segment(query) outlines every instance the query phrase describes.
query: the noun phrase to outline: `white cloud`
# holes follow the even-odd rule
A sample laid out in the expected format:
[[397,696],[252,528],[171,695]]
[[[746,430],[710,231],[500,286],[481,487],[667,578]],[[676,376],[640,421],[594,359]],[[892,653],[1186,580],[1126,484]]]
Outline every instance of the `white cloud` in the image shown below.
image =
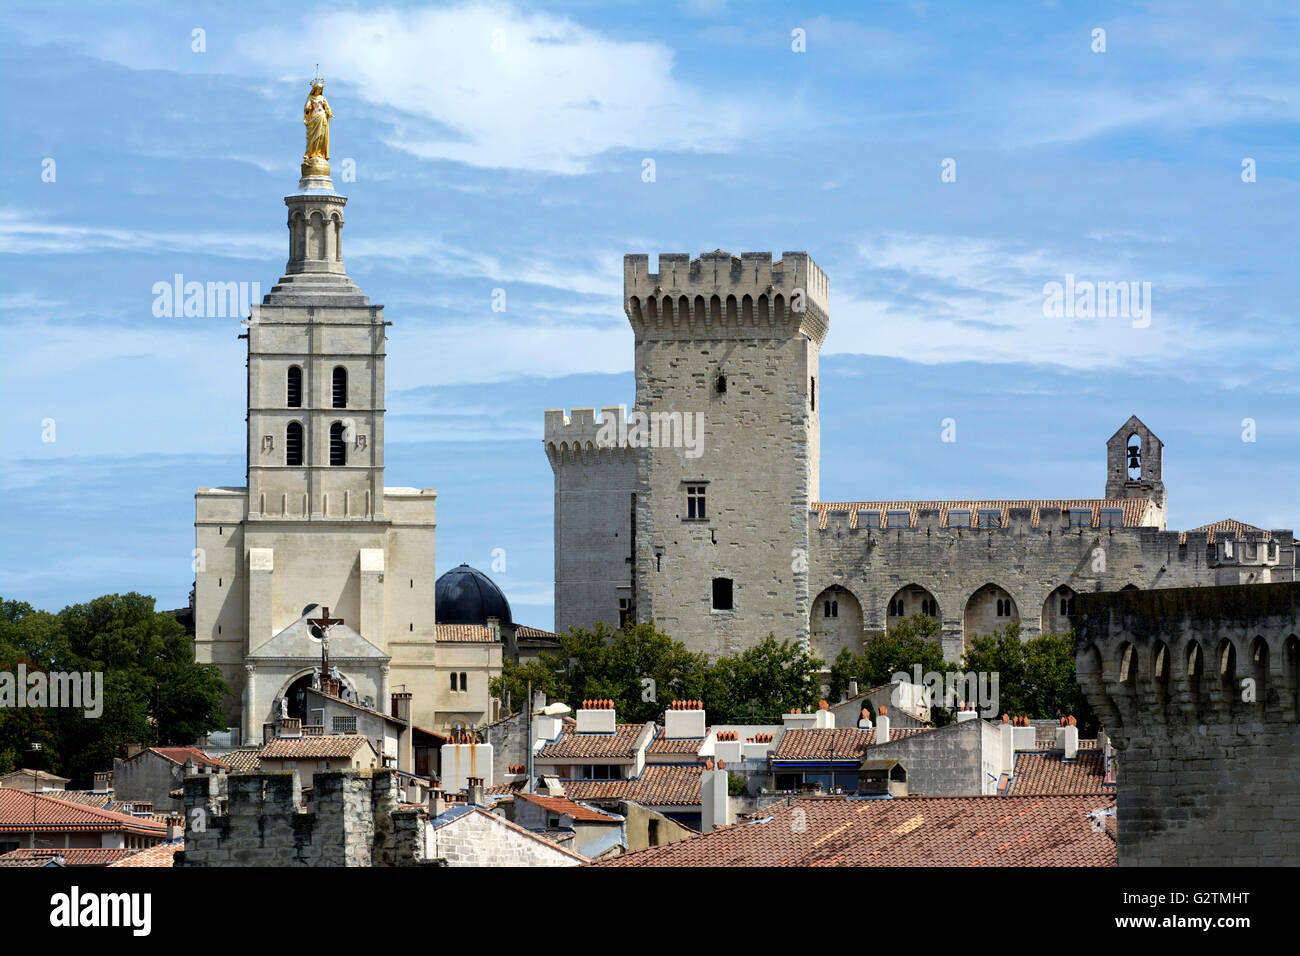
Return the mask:
[[[612,149],[726,151],[749,123],[748,111],[730,98],[690,87],[674,79],[672,50],[661,43],[612,39],[563,17],[540,13],[526,14],[504,4],[470,4],[444,9],[313,12],[299,24],[266,28],[240,38],[237,46],[261,71],[282,77],[285,63],[319,63],[327,78],[326,95],[340,82],[388,112],[391,145],[421,157],[455,160],[480,167],[530,169],[559,173],[582,173],[593,157]],[[333,103],[339,127],[345,124],[349,107],[345,99]]]

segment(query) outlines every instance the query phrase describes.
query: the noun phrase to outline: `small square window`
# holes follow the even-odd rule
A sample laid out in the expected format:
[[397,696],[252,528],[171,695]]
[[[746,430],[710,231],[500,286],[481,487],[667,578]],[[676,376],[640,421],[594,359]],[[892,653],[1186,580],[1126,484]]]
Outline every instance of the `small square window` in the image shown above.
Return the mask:
[[733,580],[726,578],[714,578],[713,583],[712,609],[717,610],[733,610]]

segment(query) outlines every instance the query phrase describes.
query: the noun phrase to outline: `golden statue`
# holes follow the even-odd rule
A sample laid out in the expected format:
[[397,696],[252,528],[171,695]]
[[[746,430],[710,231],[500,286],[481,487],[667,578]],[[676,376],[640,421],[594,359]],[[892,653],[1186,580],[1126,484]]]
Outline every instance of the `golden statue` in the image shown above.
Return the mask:
[[301,169],[303,176],[316,175],[328,176],[330,172],[328,161],[329,155],[329,124],[333,114],[323,93],[323,80],[317,77],[312,83],[310,93],[304,105],[304,122],[306,129],[306,148]]

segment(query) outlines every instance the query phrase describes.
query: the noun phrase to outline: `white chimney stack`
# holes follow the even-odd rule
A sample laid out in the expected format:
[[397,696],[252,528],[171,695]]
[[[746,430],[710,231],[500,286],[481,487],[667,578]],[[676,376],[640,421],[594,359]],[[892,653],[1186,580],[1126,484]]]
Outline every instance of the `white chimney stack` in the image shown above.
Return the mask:
[[815,727],[818,729],[834,729],[835,725],[835,717],[826,700],[820,700],[818,706],[819,708],[815,716],[816,720]]
[[1062,760],[1071,762],[1077,758],[1078,746],[1078,733],[1077,722],[1073,716],[1062,718],[1061,724],[1057,729],[1057,746],[1063,751]]
[[873,728],[873,723],[870,718],[868,709],[864,707],[861,711],[861,716],[857,725],[860,729],[864,729],[869,731]]
[[730,811],[729,782],[729,775],[725,768],[725,761],[719,760],[715,768],[714,762],[710,759],[701,775],[701,832],[707,833],[718,827],[731,825],[732,819]]
[[957,722],[964,722],[977,718],[977,713],[973,707],[963,702],[959,704],[959,708],[956,717]]
[[613,701],[609,699],[598,699],[596,700],[584,700],[581,707],[576,713],[576,732],[580,734],[593,733],[601,733],[612,734],[616,732],[616,715]]
[[890,719],[885,705],[880,705],[876,724],[875,743],[880,744],[888,743],[890,740]]
[[701,739],[705,737],[706,715],[702,701],[697,700],[673,701],[664,712],[664,735],[666,739]]

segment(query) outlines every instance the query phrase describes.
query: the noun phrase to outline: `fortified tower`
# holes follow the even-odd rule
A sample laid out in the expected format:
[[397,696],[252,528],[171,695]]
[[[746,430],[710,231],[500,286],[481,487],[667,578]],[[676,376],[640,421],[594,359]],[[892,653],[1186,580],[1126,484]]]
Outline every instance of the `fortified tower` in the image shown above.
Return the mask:
[[770,253],[745,253],[738,257],[718,249],[693,260],[684,254],[659,255],[658,272],[650,272],[648,255],[627,255],[624,261],[624,306],[635,336],[636,402],[628,442],[637,448],[634,575],[637,619],[652,620],[693,650],[726,655],[751,646],[766,636],[808,639],[808,513],[819,487],[818,357],[829,326],[828,278],[805,252],[786,252],[774,264]]
[[297,692],[321,669],[323,649],[319,629],[309,626],[307,610],[325,608],[343,623],[330,632],[329,658],[358,702],[388,711],[390,690],[400,684],[415,695],[413,719],[421,723],[432,718],[435,496],[433,489],[384,488],[385,323],[382,306],[373,305],[347,275],[340,250],[346,198],[334,190],[324,157],[305,158],[297,190],[286,197],[289,255],[284,275],[248,317],[246,487],[200,488],[196,495],[196,658],[217,663],[237,698],[227,702],[228,720],[251,741],[287,697],[292,712],[298,708]]

